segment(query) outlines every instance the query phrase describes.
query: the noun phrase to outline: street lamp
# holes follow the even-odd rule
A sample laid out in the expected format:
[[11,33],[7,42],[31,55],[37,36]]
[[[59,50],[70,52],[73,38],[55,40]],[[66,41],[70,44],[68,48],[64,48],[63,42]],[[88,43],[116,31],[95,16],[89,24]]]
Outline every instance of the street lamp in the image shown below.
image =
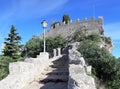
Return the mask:
[[43,20],[41,23],[44,30],[44,40],[43,38],[44,42],[44,54],[46,52],[46,48],[45,35],[45,30],[47,26],[47,24],[46,20]]

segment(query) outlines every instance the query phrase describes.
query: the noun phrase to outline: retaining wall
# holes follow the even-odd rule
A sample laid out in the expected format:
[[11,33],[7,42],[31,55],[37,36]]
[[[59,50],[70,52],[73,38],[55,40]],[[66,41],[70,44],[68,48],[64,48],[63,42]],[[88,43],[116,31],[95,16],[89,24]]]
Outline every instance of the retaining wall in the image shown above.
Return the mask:
[[9,64],[9,72],[10,72],[8,76],[4,79],[0,81],[0,89],[21,89],[27,84],[33,81],[37,76],[37,75],[41,73],[44,69],[45,68],[49,65],[49,54],[47,53],[43,54],[45,53],[40,53],[40,55],[36,58],[28,58],[24,60],[26,61],[22,62],[14,62]]

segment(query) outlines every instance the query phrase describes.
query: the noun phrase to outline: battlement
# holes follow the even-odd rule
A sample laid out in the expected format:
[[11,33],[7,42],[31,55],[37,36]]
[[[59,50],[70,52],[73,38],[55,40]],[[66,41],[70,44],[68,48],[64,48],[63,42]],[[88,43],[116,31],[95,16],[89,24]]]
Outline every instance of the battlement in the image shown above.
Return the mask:
[[[51,26],[49,30],[46,30],[46,37],[55,37],[59,35],[60,35],[64,38],[68,40],[69,40],[73,37],[75,32],[78,31],[86,30],[84,31],[85,35],[96,34],[102,35],[104,34],[104,30],[102,26],[103,26],[103,17],[101,16],[100,15],[96,21],[94,17],[91,17],[88,21],[87,18],[83,18],[82,20],[78,19],[73,22],[72,21],[71,19],[66,25],[65,22],[56,22],[53,24]],[[43,39],[43,34],[42,35],[41,33],[40,38]]]
[[98,16],[98,19],[96,19],[93,17],[92,17],[88,20],[87,18],[83,18],[81,21],[79,18],[74,21],[74,23],[71,19],[66,25],[65,22],[57,22],[53,25],[55,26],[51,25],[50,29],[54,29],[60,27],[61,26],[73,24],[78,24],[91,23],[92,22],[93,24],[93,22],[100,25],[103,25],[103,17],[102,16]]

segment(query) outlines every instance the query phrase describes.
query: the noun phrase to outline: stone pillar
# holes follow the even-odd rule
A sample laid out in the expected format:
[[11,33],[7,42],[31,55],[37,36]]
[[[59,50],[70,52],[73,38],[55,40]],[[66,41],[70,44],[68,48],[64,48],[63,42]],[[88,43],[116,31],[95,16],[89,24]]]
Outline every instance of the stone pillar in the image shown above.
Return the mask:
[[61,48],[57,48],[58,54],[59,57],[61,54]]
[[57,52],[56,49],[53,49],[53,57],[56,57],[57,56]]
[[92,66],[85,66],[85,69],[87,74],[91,74],[92,68]]

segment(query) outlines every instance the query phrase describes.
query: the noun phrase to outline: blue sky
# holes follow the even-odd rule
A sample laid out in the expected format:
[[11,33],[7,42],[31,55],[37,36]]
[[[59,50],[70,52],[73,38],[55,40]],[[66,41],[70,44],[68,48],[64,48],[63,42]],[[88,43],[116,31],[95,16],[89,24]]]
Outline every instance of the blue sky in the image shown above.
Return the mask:
[[120,46],[119,48],[120,42],[120,12],[119,14],[120,8],[120,1],[118,0],[0,0],[0,44],[1,46],[4,41],[4,38],[7,37],[8,32],[9,33],[11,25],[13,25],[16,27],[17,31],[22,38],[22,41],[20,41],[24,44],[34,35],[41,35],[39,34],[43,32],[43,30],[41,26],[41,21],[45,19],[48,22],[49,26],[52,22],[57,21],[61,21],[62,19],[63,14],[69,14],[70,17],[74,22],[78,17],[80,20],[85,17],[89,19],[91,16],[95,16],[96,20],[98,16],[103,16],[104,20],[104,24],[105,34],[106,36],[110,36],[112,38],[114,45],[113,55],[117,57],[120,57]]

